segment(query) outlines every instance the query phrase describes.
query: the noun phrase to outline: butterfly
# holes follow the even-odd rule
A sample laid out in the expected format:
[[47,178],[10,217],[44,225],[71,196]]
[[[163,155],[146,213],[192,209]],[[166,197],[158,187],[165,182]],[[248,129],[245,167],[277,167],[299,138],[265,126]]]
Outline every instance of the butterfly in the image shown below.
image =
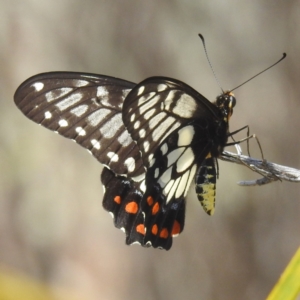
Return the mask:
[[229,122],[236,100],[232,92],[224,92],[212,103],[191,87],[178,80],[165,77],[151,77],[137,84],[108,76],[84,73],[66,72],[51,72],[33,76],[20,85],[14,96],[15,103],[24,115],[33,121],[74,141],[86,149],[104,166],[101,177],[104,190],[103,206],[113,217],[114,225],[126,233],[126,244],[139,244],[145,247],[151,247],[169,250],[172,245],[172,239],[183,231],[184,227],[186,196],[192,181],[195,180],[195,191],[206,214],[213,215],[215,207],[215,192],[217,173],[217,158],[222,152],[230,135]]

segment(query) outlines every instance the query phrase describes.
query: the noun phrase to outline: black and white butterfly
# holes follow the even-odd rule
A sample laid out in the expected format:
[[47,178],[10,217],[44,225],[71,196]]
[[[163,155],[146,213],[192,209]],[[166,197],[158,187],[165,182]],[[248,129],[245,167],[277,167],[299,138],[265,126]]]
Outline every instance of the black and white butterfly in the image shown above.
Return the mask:
[[115,226],[125,231],[127,244],[138,243],[146,247],[156,247],[168,250],[172,244],[172,238],[182,232],[184,227],[185,209],[185,199],[191,182],[195,178],[196,193],[204,209],[209,215],[213,215],[215,204],[216,160],[226,146],[229,133],[228,123],[233,111],[236,100],[231,92],[226,92],[217,97],[216,103],[212,103],[188,85],[180,81],[164,77],[151,77],[138,84],[107,76],[68,72],[54,72],[36,75],[25,81],[17,90],[14,97],[16,105],[29,119],[74,141],[88,150],[104,167],[101,177],[104,189],[103,207],[113,215]]

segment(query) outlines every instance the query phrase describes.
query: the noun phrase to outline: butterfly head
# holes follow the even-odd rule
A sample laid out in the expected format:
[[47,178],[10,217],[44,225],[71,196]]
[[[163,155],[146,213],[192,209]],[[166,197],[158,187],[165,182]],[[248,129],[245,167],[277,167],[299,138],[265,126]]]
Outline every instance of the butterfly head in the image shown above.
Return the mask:
[[233,93],[229,91],[224,92],[224,93],[217,97],[216,101],[216,105],[220,110],[223,116],[224,121],[228,122],[233,112],[233,108],[236,104],[236,98],[235,98]]

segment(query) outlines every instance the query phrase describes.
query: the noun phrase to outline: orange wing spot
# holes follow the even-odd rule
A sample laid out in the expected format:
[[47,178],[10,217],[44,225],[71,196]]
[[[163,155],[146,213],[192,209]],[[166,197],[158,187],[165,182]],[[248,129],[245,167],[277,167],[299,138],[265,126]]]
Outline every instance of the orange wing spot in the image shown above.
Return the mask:
[[169,234],[167,229],[165,228],[164,227],[161,231],[159,236],[162,238],[168,238]]
[[172,236],[174,235],[178,235],[180,233],[181,227],[178,221],[175,220],[174,225],[173,223],[172,234],[171,232]]
[[158,227],[155,223],[152,227],[152,230],[151,231],[153,235],[157,235],[158,231]]
[[156,202],[153,207],[152,210],[152,215],[154,215],[159,211],[160,207],[158,202]]
[[152,196],[148,196],[147,198],[147,202],[149,206],[152,206],[154,201]]
[[121,197],[119,196],[115,196],[114,198],[114,202],[116,202],[118,204],[122,203],[121,202]]
[[143,224],[140,224],[136,226],[136,231],[141,234],[144,235],[145,235],[145,228]]
[[138,210],[138,204],[136,202],[132,201],[132,202],[127,203],[125,207],[125,211],[132,214],[136,214]]

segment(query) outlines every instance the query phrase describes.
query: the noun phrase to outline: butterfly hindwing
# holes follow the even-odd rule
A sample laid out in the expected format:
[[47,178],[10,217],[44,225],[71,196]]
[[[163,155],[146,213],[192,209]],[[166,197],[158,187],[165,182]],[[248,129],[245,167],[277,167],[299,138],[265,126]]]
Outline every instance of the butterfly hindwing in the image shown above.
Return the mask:
[[14,97],[16,104],[23,113],[29,118],[35,122],[66,137],[75,141],[82,146],[90,151],[97,160],[111,169],[117,174],[126,174],[132,177],[141,175],[144,171],[140,154],[136,145],[131,138],[122,121],[122,110],[123,102],[126,96],[135,84],[127,81],[107,76],[90,74],[86,74],[71,72],[52,72],[37,75],[26,80],[17,90]]
[[108,169],[104,168],[101,176],[101,180],[104,186],[103,207],[113,215],[115,226],[125,232],[126,236],[126,242],[128,245],[137,243],[145,247],[151,247],[169,250],[172,244],[172,238],[177,235],[183,230],[185,213],[185,203],[184,198],[179,199],[176,203],[170,203],[162,208],[161,210],[159,206],[161,194],[159,192],[150,196],[146,197],[146,203],[142,206],[142,202],[144,194],[141,189],[139,184],[124,176],[118,176]]
[[144,246],[144,219],[140,208],[143,195],[140,189],[140,184],[127,177],[122,176],[118,176],[110,170],[105,167],[102,172],[101,179],[102,183],[104,186],[103,207],[113,215],[115,227],[123,230],[126,235],[126,243],[129,244],[136,242]]

